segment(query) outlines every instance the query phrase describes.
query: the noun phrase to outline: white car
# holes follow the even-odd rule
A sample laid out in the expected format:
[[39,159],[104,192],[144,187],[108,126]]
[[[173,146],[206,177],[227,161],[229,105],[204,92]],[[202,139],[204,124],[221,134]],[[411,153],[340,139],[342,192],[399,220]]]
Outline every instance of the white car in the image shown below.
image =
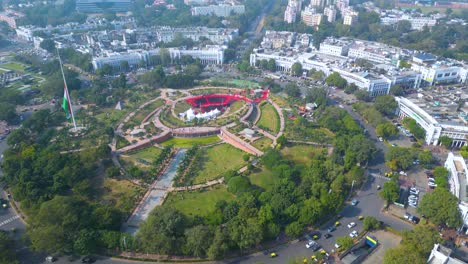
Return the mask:
[[353,238],[358,236],[358,232],[355,230],[350,233],[350,237]]
[[408,203],[409,206],[416,208],[417,207],[417,203]]
[[335,248],[339,249],[341,246],[342,245],[340,245],[336,243],[335,242],[335,246],[334,244]]
[[352,222],[347,225],[348,228],[352,228],[356,226],[356,223],[354,222]]
[[415,188],[411,188],[410,191],[410,193],[414,195],[418,195],[420,191],[419,190]]
[[317,243],[313,241],[309,241],[306,245],[306,248],[310,248],[314,246],[314,245]]
[[407,198],[410,200],[416,200],[419,198],[415,195],[411,195]]

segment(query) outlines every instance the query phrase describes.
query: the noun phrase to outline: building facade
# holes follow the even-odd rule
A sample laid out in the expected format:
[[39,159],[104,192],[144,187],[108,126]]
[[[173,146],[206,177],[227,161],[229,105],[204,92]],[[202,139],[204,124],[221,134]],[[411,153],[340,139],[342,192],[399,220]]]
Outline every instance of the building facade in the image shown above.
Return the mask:
[[212,15],[220,17],[227,17],[231,15],[232,14],[241,14],[245,13],[245,6],[243,5],[230,5],[222,4],[220,5],[198,6],[191,9],[192,16],[203,16]]
[[445,167],[449,172],[449,176],[448,181],[450,186],[450,190],[452,194],[456,196],[459,202],[459,209],[461,213],[463,221],[462,229],[468,229],[468,198],[467,194],[468,178],[468,169],[465,161],[463,157],[450,152],[447,157],[445,163]]
[[460,124],[442,124],[424,110],[409,99],[401,97],[394,97],[398,104],[397,115],[401,118],[409,117],[415,120],[418,125],[424,129],[426,133],[425,138],[425,143],[429,145],[439,145],[439,138],[442,136],[447,136],[453,140],[452,147],[461,147],[467,144],[468,130],[468,126]]
[[131,10],[131,6],[132,4],[131,0],[76,0],[76,8],[77,12],[86,13],[100,13],[109,11],[110,12],[127,12]]
[[327,21],[331,23],[334,23],[336,20],[337,13],[336,9],[332,6],[327,6],[329,7],[325,7],[324,11],[324,15],[327,17]]

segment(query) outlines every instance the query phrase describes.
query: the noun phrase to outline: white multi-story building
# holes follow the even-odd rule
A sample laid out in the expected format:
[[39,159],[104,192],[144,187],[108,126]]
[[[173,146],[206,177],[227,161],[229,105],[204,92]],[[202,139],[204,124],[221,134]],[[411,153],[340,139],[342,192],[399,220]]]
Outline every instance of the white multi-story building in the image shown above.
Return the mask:
[[387,64],[391,64],[395,65],[398,63],[400,55],[400,49],[398,48],[375,42],[356,40],[349,49],[348,57],[358,59],[364,59],[373,62]]
[[300,12],[302,8],[302,0],[289,0],[284,15],[284,21],[287,23],[295,23],[297,18],[297,16]]
[[436,18],[428,17],[413,17],[410,15],[405,14],[401,15],[397,14],[389,14],[381,18],[381,24],[386,25],[394,25],[398,23],[399,21],[406,20],[410,22],[412,31],[413,30],[421,30],[425,27],[423,26],[432,27],[437,24],[437,20]]
[[331,23],[335,22],[336,20],[337,11],[336,10],[333,6],[327,6],[329,7],[325,7],[324,11],[324,15],[327,17],[327,21]]
[[432,94],[420,94],[416,97],[407,98],[399,97],[395,97],[398,104],[398,108],[397,113],[400,118],[408,117],[414,119],[418,125],[424,129],[426,133],[425,138],[425,143],[429,145],[438,145],[440,136],[447,136],[453,140],[452,147],[461,147],[467,144],[468,130],[468,116],[463,112],[457,112],[458,106],[454,101],[456,96],[459,95],[458,100],[466,100],[462,96],[468,97],[468,95],[449,93],[445,99],[438,95],[439,98],[434,98]]
[[468,228],[468,196],[467,192],[468,182],[468,169],[465,161],[463,157],[450,152],[445,162],[445,167],[449,172],[449,176],[448,181],[450,186],[450,190],[452,194],[456,196],[459,202],[459,208],[462,216],[463,222],[463,227]]
[[343,18],[343,24],[346,25],[352,26],[353,25],[357,22],[358,18],[358,12],[352,11],[353,12],[349,12],[345,13],[344,17]]
[[245,13],[245,6],[243,5],[230,5],[222,4],[220,5],[198,6],[191,9],[192,16],[199,16],[212,15],[220,17],[226,17],[231,15],[232,14],[241,14]]
[[184,4],[189,5],[207,5],[211,3],[211,0],[184,0]]
[[466,83],[468,76],[468,67],[460,64],[447,61],[423,60],[419,57],[426,57],[426,54],[418,54],[413,57],[413,62],[411,65],[412,69],[417,71],[421,73],[423,82],[423,86],[431,86],[440,84],[453,83]]
[[427,262],[429,264],[465,264],[466,262],[457,258],[451,256],[452,254],[452,249],[443,246],[439,244],[434,244],[434,248],[432,250]]
[[156,38],[160,42],[169,42],[173,41],[175,36],[179,35],[185,38],[189,38],[195,41],[199,41],[202,37],[210,40],[215,44],[226,44],[238,35],[238,30],[236,29],[217,28],[197,27],[180,28],[166,27],[159,27],[155,29]]
[[[94,70],[97,70],[101,68],[106,64],[116,69],[120,69],[122,61],[126,61],[131,68],[137,68],[142,61],[147,63],[151,55],[159,55],[160,51],[159,49],[148,51],[136,51],[128,53],[117,53],[111,54],[106,57],[97,57],[93,58],[92,63]],[[199,59],[202,64],[222,64],[224,60],[224,48],[219,46],[214,45],[212,46],[207,46],[206,49],[195,50],[184,50],[175,48],[171,48],[167,49],[169,53],[171,60],[175,60],[179,59],[183,56],[187,55],[192,57],[195,59]]]
[[308,26],[318,26],[321,24],[323,17],[323,15],[316,12],[316,9],[310,6],[307,6],[301,13],[301,20]]
[[287,24],[296,23],[297,13],[295,8],[288,5],[284,13],[284,22],[289,23]]
[[310,6],[316,7],[320,7],[324,5],[325,0],[311,0],[310,2]]
[[340,10],[341,13],[345,13],[344,12],[349,6],[349,0],[336,0],[336,3],[335,4],[338,10]]
[[349,49],[354,41],[342,38],[340,39],[330,37],[326,39],[320,44],[320,52],[327,54],[338,56],[347,56],[348,54]]

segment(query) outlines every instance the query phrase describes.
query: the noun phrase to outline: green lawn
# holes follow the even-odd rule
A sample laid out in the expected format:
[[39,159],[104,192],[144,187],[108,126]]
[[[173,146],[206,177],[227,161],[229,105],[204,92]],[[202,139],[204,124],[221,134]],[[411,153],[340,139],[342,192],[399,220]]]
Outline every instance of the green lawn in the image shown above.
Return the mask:
[[261,114],[261,116],[257,124],[260,128],[262,128],[266,129],[275,134],[279,133],[280,126],[279,115],[276,111],[276,110],[272,105],[268,103],[265,103],[260,106]]
[[220,175],[229,170],[237,170],[241,168],[245,163],[242,156],[246,153],[228,144],[220,144],[203,150],[203,163],[199,165],[201,169],[193,180],[194,184],[202,183],[219,178]]
[[20,72],[24,72],[25,70],[25,66],[23,64],[17,63],[7,63],[5,64],[0,64],[0,68],[8,69],[11,70]]
[[291,160],[299,164],[306,165],[304,166],[309,166],[312,159],[314,157],[323,153],[327,153],[327,149],[322,147],[318,147],[310,145],[305,145],[295,144],[293,145],[288,145],[284,147],[281,151],[281,152],[285,157],[286,158]]
[[233,102],[229,108],[229,113],[231,114],[236,112],[243,107],[245,103],[243,102],[245,101],[240,100],[238,101]]
[[140,124],[146,116],[156,109],[164,104],[164,101],[162,100],[156,100],[156,101],[151,103],[140,110],[134,115],[132,119],[134,123]]
[[[427,14],[435,11],[440,13],[445,14],[445,13],[447,9],[446,7],[428,6],[414,6],[416,7],[411,7],[409,8],[419,9],[417,8],[421,9],[422,13]],[[462,13],[463,9],[464,8],[460,8],[456,9],[452,9],[454,14],[456,14],[458,15]],[[404,8],[406,7],[401,7]]]
[[201,190],[189,192],[173,192],[168,195],[164,203],[164,206],[169,206],[173,207],[177,209],[187,216],[197,216],[206,217],[215,212],[215,206],[218,201],[230,201],[234,200],[235,196],[227,191],[226,186],[217,186],[210,189]]
[[118,149],[120,149],[127,146],[131,144],[131,143],[127,141],[124,137],[120,136],[117,136],[117,140],[116,147]]
[[161,149],[160,149],[156,147],[149,147],[144,149],[129,153],[128,154],[129,158],[134,161],[137,161],[137,159],[143,159],[149,162],[151,162],[161,153]]
[[178,101],[174,107],[174,110],[176,114],[182,113],[186,111],[191,108],[191,105],[184,101],[179,101],[179,103]]
[[211,137],[193,138],[171,138],[161,143],[161,145],[165,146],[172,145],[177,148],[190,148],[194,146],[195,145],[206,145],[218,142],[221,140],[218,136],[209,136]]
[[265,168],[263,167],[249,175],[250,180],[253,185],[256,185],[266,190],[270,190],[274,184],[278,183],[280,179],[279,178],[278,176],[273,175],[273,173]]
[[252,144],[253,146],[262,151],[266,151],[267,149],[271,147],[271,145],[273,142],[270,138],[266,137],[262,137],[262,138],[255,140]]
[[131,182],[126,180],[107,179],[107,177],[104,181],[104,186],[101,201],[109,203],[115,205],[115,208],[117,208],[128,215],[130,214],[133,209],[135,205],[139,200],[139,198],[143,195],[144,191],[142,188],[137,186]]
[[103,112],[96,115],[95,117],[101,122],[105,123],[106,126],[112,126],[112,127],[116,126],[119,121],[127,114],[127,111],[117,110],[112,108],[109,108],[102,110]]

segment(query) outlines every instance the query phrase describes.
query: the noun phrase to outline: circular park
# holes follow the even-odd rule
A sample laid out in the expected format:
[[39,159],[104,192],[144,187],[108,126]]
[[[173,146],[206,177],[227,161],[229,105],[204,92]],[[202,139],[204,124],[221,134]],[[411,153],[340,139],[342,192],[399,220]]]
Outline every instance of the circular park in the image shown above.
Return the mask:
[[[249,169],[249,164],[264,153],[267,149],[277,145],[277,139],[283,135],[284,121],[281,108],[269,98],[269,89],[245,89],[226,87],[203,87],[186,90],[161,89],[160,95],[142,104],[134,111],[128,114],[117,127],[115,135],[111,145],[114,163],[118,165],[125,174],[136,180],[136,184],[148,186],[148,190],[127,221],[128,232],[135,232],[142,221],[146,220],[150,212],[156,207],[165,203],[176,203],[180,193],[187,194],[196,190],[212,190],[205,193],[218,199],[231,196],[226,190],[224,176],[231,172],[241,173]],[[201,205],[200,208],[208,213],[211,209]]]

